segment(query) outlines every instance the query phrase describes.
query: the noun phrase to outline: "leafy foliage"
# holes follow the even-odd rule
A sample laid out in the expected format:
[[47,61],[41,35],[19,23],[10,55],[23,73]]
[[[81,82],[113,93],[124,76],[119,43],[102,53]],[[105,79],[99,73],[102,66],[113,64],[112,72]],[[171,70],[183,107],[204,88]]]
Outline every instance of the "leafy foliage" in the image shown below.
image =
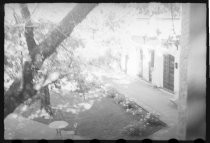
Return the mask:
[[116,97],[118,92],[114,89],[111,89],[106,92],[107,97],[114,98]]
[[37,25],[34,29],[34,38],[37,43],[38,44],[42,42],[44,40],[45,40],[46,37],[49,32],[56,27],[56,24],[55,24],[50,21],[42,19],[39,19],[39,23],[35,24]]
[[153,15],[157,15],[167,13],[171,13],[172,10],[173,12],[174,17],[179,17],[180,15],[181,7],[180,9],[180,4],[178,3],[142,3],[140,4],[136,4],[135,6],[132,4],[128,5],[128,7],[136,7],[138,9],[139,13],[151,16]]
[[127,112],[133,116],[135,120],[136,121],[132,122],[123,128],[121,132],[123,134],[131,136],[142,136],[146,135],[148,130],[148,126],[160,126],[164,124],[164,123],[159,120],[159,115],[155,113],[151,113],[140,107],[134,100],[127,98],[122,94],[118,93],[115,89],[111,88],[106,92],[107,96],[108,97],[113,98],[116,104],[120,104],[126,111]]
[[145,134],[147,130],[146,125],[142,122],[137,121],[133,122],[123,128],[121,132],[123,133],[121,134],[125,134],[131,136],[140,136],[145,135]]
[[117,104],[124,104],[126,101],[126,97],[125,99],[124,95],[120,94],[117,94],[117,95],[114,99]]
[[[5,65],[5,89],[8,89],[12,82],[16,77],[21,78],[22,65],[24,61],[28,58],[29,58],[28,51],[24,35],[24,28],[22,27],[17,27],[11,25],[9,26],[5,25],[5,42],[4,51],[5,51],[4,55],[6,60]],[[67,38],[59,47],[57,50],[57,53],[53,54],[49,59],[47,59],[42,67],[34,76],[34,83],[38,83],[43,81],[45,76],[50,72],[54,72],[57,71],[62,75],[67,75],[72,78],[74,74],[80,74],[79,69],[79,59],[78,59],[73,55],[73,51],[81,45],[84,46],[81,40],[79,39],[75,39],[71,37],[72,38]],[[45,38],[48,32],[56,26],[54,23],[40,19],[39,22],[34,29],[34,31],[35,39],[37,43],[41,43]]]
[[[127,4],[119,5],[112,4],[110,9],[106,9],[111,5],[103,5],[90,14],[84,21],[75,28],[71,36],[67,38],[61,43],[54,54],[45,61],[41,69],[35,73],[34,79],[34,83],[37,84],[41,83],[48,78],[51,73],[59,73],[58,78],[54,81],[52,83],[55,87],[60,88],[67,83],[62,83],[63,78],[66,77],[67,81],[71,83],[76,83],[73,91],[81,93],[85,93],[97,82],[88,82],[86,78],[87,73],[83,72],[86,66],[79,52],[76,51],[79,49],[86,49],[91,53],[95,50],[90,50],[90,48],[99,49],[106,54],[98,54],[96,51],[96,58],[89,59],[90,62],[96,65],[104,65],[110,68],[120,67],[121,54],[123,50],[127,51],[132,44],[129,40],[130,33],[126,30],[137,17],[142,13],[150,16],[156,14],[173,11],[174,17],[178,11],[179,13],[179,5],[163,4],[144,4],[135,6]],[[8,25],[8,22],[5,26],[5,44],[4,48],[5,54],[5,79],[4,84],[6,90],[15,78],[21,78],[22,64],[29,56],[24,34],[24,26]],[[38,44],[42,42],[50,31],[55,28],[56,24],[46,20],[40,19],[38,23],[35,23],[34,32],[35,40]],[[116,91],[108,91],[108,96],[114,99],[116,103],[124,105],[124,107],[133,113],[137,109],[134,102],[129,102],[124,96],[120,96]],[[150,124],[156,119],[151,118]],[[85,52],[84,51],[85,55],[90,55]]]
[[12,82],[15,78],[21,78],[23,62],[27,57],[28,51],[26,47],[26,44],[23,33],[23,29],[21,28],[16,27],[12,27],[5,25],[5,36],[4,51],[4,55],[6,59],[6,63],[4,63],[4,80],[5,78],[4,84],[6,87],[4,88],[8,89]]

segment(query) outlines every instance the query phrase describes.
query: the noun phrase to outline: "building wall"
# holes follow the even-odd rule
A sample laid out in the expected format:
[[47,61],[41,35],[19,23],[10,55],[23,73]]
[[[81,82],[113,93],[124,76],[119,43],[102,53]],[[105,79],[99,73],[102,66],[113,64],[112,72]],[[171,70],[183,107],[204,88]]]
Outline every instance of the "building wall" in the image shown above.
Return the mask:
[[151,59],[151,55],[149,51],[154,50],[154,68],[152,68],[152,84],[157,86],[158,87],[163,87],[163,72],[164,68],[163,61],[163,55],[165,54],[169,54],[173,55],[175,59],[174,63],[178,63],[178,68],[176,69],[174,69],[174,95],[177,96],[178,96],[179,88],[179,78],[178,80],[179,74],[179,62],[180,46],[177,51],[177,49],[174,45],[168,48],[169,49],[165,48],[161,41],[158,39],[154,40],[149,40],[144,43],[140,43],[141,46],[137,47],[135,51],[130,50],[129,55],[128,70],[128,74],[131,75],[135,75],[137,76],[141,69],[140,60],[140,49],[142,49],[143,53],[143,76],[142,78],[147,81],[149,81],[149,63]]
[[132,76],[138,76],[140,66],[139,65],[139,59],[138,48],[134,47],[133,47],[129,49],[128,53],[128,57],[127,70],[127,74],[131,75]]
[[143,47],[142,51],[143,49],[143,79],[147,80],[148,82],[149,80],[149,61],[150,57],[149,54],[148,47],[144,46],[146,47]]
[[[180,51],[181,50],[177,51],[177,53],[175,57],[175,63],[179,64],[177,66],[177,70],[175,67],[175,73],[174,78],[175,76],[174,82],[175,87],[174,85],[174,91],[176,98],[177,99],[178,99],[179,93],[179,70],[180,66],[179,68],[180,62],[179,58],[180,60],[179,56],[180,58]],[[180,46],[179,47],[180,49]]]
[[[155,50],[155,57],[154,70],[152,76],[152,83],[158,87],[163,87],[163,55],[161,51],[163,50]],[[160,45],[158,48],[161,49]]]
[[[179,89],[179,62],[180,48],[177,49],[174,45],[170,46],[167,50],[162,43],[162,39],[166,39],[170,36],[169,35],[173,34],[172,28],[173,22],[172,24],[172,19],[168,18],[163,19],[159,19],[154,17],[154,18],[139,19],[136,23],[133,24],[131,32],[132,37],[131,40],[133,40],[135,46],[132,45],[126,53],[129,55],[129,59],[127,65],[127,74],[129,75],[136,76],[140,77],[139,76],[141,70],[141,66],[140,49],[142,49],[143,53],[143,69],[142,78],[147,81],[149,81],[149,64],[151,57],[150,50],[154,50],[155,54],[154,55],[154,68],[152,68],[152,79],[151,84],[155,85],[158,87],[163,87],[163,72],[164,68],[163,57],[164,54],[169,54],[173,55],[175,59],[175,63],[178,63],[178,69],[174,69],[174,96],[178,97]],[[180,35],[181,29],[181,19],[177,19],[175,20],[174,21],[174,28],[177,35]],[[157,34],[157,30],[160,31],[159,35]],[[136,30],[133,30],[133,27],[136,27]],[[123,56],[122,61],[125,62],[124,58]],[[122,64],[123,66],[126,64]]]

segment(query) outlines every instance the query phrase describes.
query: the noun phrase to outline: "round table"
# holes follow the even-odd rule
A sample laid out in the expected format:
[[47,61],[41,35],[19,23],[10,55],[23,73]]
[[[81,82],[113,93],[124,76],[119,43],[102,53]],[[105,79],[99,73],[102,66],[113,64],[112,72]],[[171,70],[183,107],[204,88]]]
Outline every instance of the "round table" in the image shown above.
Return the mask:
[[56,129],[56,133],[57,131],[56,135],[60,135],[58,136],[62,137],[61,133],[61,129],[66,127],[70,124],[68,122],[64,121],[55,121],[51,123],[48,125],[50,128]]

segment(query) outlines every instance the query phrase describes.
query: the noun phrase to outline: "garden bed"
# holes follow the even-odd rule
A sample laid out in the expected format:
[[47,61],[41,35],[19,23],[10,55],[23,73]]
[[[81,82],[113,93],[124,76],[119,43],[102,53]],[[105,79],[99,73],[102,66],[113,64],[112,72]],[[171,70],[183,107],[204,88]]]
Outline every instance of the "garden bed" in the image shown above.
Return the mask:
[[[142,139],[147,137],[167,125],[161,121],[160,121],[158,117],[150,113],[132,101],[129,102],[123,95],[111,90],[108,91],[98,90],[93,93],[98,96],[89,96],[85,102],[80,97],[71,95],[63,95],[62,98],[53,94],[51,96],[51,103],[53,107],[61,107],[59,108],[55,108],[56,112],[54,119],[45,119],[42,117],[36,117],[32,119],[45,124],[48,124],[55,120],[65,120],[70,124],[64,130],[68,131],[71,130],[75,130],[77,135],[84,136],[89,138],[106,139],[117,139],[121,138],[128,139]],[[30,116],[28,110],[28,114],[24,113],[26,117]]]

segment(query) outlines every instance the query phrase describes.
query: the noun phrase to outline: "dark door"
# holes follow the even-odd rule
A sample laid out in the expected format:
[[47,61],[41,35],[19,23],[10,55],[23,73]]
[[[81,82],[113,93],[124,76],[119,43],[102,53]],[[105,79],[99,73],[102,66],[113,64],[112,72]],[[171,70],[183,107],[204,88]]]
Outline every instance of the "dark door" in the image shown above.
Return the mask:
[[150,53],[151,57],[150,55],[149,69],[149,81],[152,82],[152,68],[154,68],[154,51],[153,49]]
[[144,50],[140,49],[140,71],[139,76],[142,77],[143,77],[143,51]]
[[152,82],[152,73],[151,66],[151,62],[149,62],[149,82]]
[[174,91],[174,56],[167,54],[168,55],[164,55],[163,63],[164,65],[163,80],[163,87],[169,90]]

